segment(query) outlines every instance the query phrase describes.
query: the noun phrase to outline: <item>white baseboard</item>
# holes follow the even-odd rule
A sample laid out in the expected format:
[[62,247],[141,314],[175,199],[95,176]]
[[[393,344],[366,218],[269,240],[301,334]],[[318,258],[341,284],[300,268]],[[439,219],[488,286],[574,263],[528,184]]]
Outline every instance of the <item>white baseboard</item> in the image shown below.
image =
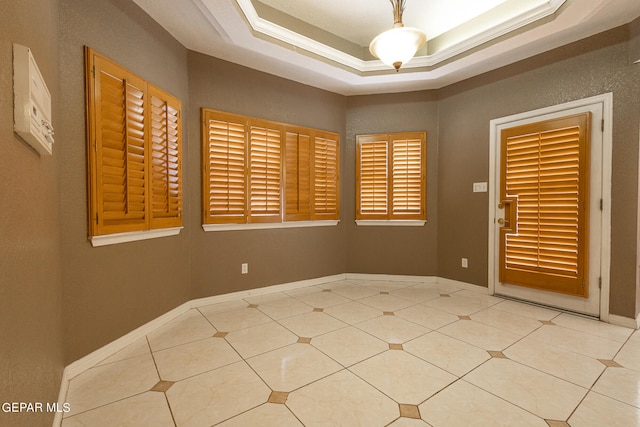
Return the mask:
[[304,280],[282,284],[274,285],[243,291],[234,292],[226,294],[190,300],[191,308],[195,308],[222,302],[230,301],[236,299],[262,295],[296,289],[310,286],[314,286],[335,281],[344,280],[346,275],[343,274],[336,275]]
[[462,289],[471,291],[482,294],[488,295],[489,291],[488,288],[481,286],[465,282],[463,282],[451,279],[437,277],[437,283],[445,285],[450,285],[462,288]]
[[640,329],[640,314],[636,319],[610,314],[609,316],[608,323],[614,324],[614,325],[626,327],[634,329]]
[[346,273],[346,279],[357,280],[391,281],[408,282],[415,282],[423,284],[433,284],[437,283],[437,278],[433,276],[422,276],[400,275],[374,274],[356,273]]

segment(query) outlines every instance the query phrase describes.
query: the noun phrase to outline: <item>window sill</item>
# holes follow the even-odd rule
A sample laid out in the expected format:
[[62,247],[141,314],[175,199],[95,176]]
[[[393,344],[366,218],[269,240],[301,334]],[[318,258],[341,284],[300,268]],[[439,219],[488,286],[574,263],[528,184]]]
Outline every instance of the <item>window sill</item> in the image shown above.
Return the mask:
[[356,224],[359,226],[412,226],[414,227],[423,226],[426,224],[426,220],[355,220]]
[[227,224],[203,224],[202,227],[205,232],[230,231],[266,229],[298,228],[310,227],[333,226],[337,226],[340,220],[319,220],[317,221],[292,221],[281,223],[261,223]]
[[138,241],[164,237],[178,235],[183,228],[184,227],[176,227],[172,228],[167,228],[132,232],[120,233],[90,237],[89,239],[93,247],[98,247],[122,243]]

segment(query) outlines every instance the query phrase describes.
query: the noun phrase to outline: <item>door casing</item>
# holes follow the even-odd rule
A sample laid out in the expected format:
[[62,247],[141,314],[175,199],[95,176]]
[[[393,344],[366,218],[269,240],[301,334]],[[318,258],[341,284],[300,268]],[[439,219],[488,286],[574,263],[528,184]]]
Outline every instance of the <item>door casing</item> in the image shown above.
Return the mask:
[[[593,105],[601,108],[603,121],[602,143],[602,155],[600,161],[600,168],[598,176],[592,175],[591,186],[600,186],[602,205],[601,223],[598,232],[598,237],[601,243],[595,250],[599,250],[595,257],[599,260],[599,267],[601,282],[600,287],[599,316],[602,321],[609,321],[610,260],[611,209],[611,170],[612,148],[612,92],[601,95],[496,119],[490,120],[490,134],[489,215],[488,281],[490,294],[495,294],[498,281],[497,267],[499,243],[498,236],[499,226],[496,221],[500,214],[497,208],[500,195],[496,188],[500,178],[500,166],[497,161],[500,148],[500,130],[506,128],[520,124],[544,119],[554,115],[570,114],[570,110],[583,109]],[[569,310],[576,310],[562,306],[562,297],[557,298],[547,295],[524,292],[524,299]]]

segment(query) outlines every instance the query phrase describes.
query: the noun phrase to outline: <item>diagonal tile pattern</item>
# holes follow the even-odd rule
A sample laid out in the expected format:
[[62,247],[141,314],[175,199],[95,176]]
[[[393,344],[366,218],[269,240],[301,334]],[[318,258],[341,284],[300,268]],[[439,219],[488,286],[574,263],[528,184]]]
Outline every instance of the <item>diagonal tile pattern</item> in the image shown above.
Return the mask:
[[488,296],[451,285],[369,280],[346,280],[208,305],[187,312],[70,380],[66,399],[72,411],[64,415],[62,427],[122,425],[193,426],[305,426],[322,425],[411,427],[504,426],[640,426],[640,332],[552,310]]

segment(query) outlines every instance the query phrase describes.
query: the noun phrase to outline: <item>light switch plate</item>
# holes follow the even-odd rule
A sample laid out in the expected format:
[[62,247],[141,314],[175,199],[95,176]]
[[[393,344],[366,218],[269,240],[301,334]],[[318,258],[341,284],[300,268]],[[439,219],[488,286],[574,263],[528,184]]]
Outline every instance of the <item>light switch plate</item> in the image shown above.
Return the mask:
[[475,182],[477,183],[473,183],[473,192],[487,192],[487,182]]

